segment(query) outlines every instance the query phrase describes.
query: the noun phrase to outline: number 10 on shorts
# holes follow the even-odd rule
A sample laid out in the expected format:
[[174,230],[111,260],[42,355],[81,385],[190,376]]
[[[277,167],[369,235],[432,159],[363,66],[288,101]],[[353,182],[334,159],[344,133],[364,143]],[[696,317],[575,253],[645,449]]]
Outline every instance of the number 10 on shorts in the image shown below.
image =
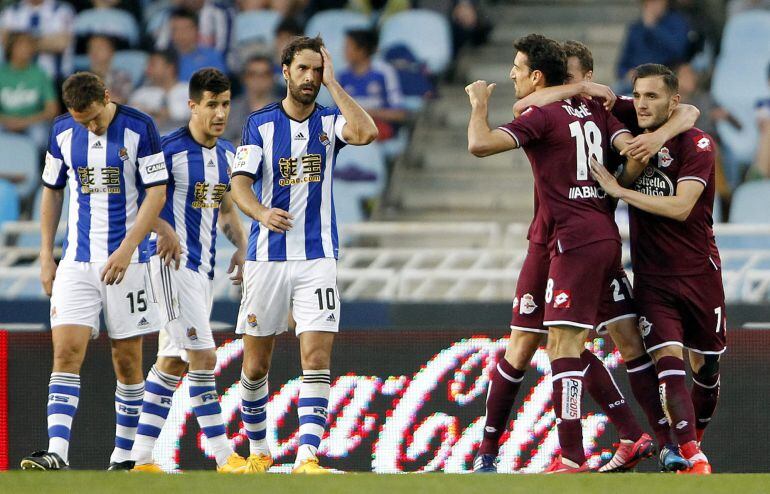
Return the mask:
[[314,291],[318,299],[319,310],[334,310],[336,307],[336,301],[337,299],[334,287],[325,289],[319,288]]

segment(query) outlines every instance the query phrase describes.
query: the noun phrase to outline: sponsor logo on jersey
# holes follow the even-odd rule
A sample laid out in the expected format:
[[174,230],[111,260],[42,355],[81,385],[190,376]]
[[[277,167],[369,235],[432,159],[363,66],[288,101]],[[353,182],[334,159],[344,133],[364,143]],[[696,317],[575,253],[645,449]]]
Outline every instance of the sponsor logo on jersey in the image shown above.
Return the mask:
[[152,174],[166,169],[165,163],[163,162],[158,162],[160,163],[155,163],[147,166],[145,170],[147,174]]
[[582,382],[580,380],[571,378],[561,379],[562,385],[562,404],[561,419],[568,420],[577,420],[581,419],[580,403]]
[[294,136],[294,140],[307,140],[307,139],[302,132],[299,132],[298,134]]
[[100,140],[97,140],[92,146],[91,148],[94,149],[104,149]]
[[257,318],[255,314],[251,313],[247,315],[247,323],[248,323],[250,327],[255,328],[257,327]]
[[647,166],[644,171],[637,179],[634,184],[635,190],[644,194],[654,196],[673,196],[675,192],[674,186],[670,179],[659,169],[653,166]]
[[601,187],[595,186],[575,186],[570,188],[568,196],[569,199],[590,199],[594,198],[603,199],[606,197],[606,193]]
[[533,313],[538,307],[534,300],[534,298],[531,294],[527,293],[522,296],[519,307],[519,313],[523,315],[528,315]]
[[673,158],[671,157],[669,149],[666,146],[660,149],[657,155],[658,162],[659,166],[665,168],[669,166],[673,163]]
[[709,137],[704,134],[692,137],[696,147],[696,152],[705,152],[712,151],[711,141],[710,141]]
[[653,324],[647,320],[645,316],[639,317],[638,326],[639,330],[642,337],[647,337],[650,333],[652,329]]
[[194,341],[198,340],[197,331],[195,327],[191,327],[187,329],[187,336],[190,340]]
[[207,163],[206,167],[214,167],[215,165],[214,161],[211,158]]
[[247,165],[250,152],[250,148],[246,146],[243,146],[238,148],[234,161],[233,167],[237,170],[237,169],[245,167]]
[[569,290],[555,290],[553,298],[554,302],[553,308],[569,308],[571,305],[571,296]]

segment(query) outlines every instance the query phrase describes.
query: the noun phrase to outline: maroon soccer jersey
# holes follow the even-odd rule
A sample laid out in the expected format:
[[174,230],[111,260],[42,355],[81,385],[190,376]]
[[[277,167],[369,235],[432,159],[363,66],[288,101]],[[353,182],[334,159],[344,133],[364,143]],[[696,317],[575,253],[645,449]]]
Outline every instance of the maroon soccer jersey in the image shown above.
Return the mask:
[[[638,126],[638,120],[632,98],[625,96],[618,96],[616,102],[611,111],[614,116],[635,136],[644,131]],[[622,156],[613,148],[612,148],[608,159],[605,164],[606,168],[612,173],[615,173],[621,165],[625,163],[626,159]]]
[[715,143],[709,135],[695,127],[669,140],[651,160],[634,184],[635,190],[648,195],[659,196],[675,196],[678,184],[684,181],[697,181],[705,187],[685,222],[651,214],[630,206],[630,224],[633,270],[638,274],[671,275],[693,275],[718,270],[720,261],[712,227],[713,223],[712,214],[715,192]]
[[539,108],[531,107],[525,110],[518,119],[499,128],[511,135],[525,151],[532,166],[540,202],[539,206],[547,218],[552,219],[557,248],[562,252],[594,242],[609,239],[620,241],[619,233],[612,214],[613,210],[610,199],[590,175],[588,166],[590,157],[596,158],[600,163],[604,163],[613,139],[621,133],[627,131],[618,120],[608,113],[599,102],[576,97],[569,100],[558,101]]
[[527,238],[531,243],[546,245],[548,244],[549,236],[549,231],[548,224],[546,219],[538,197],[538,192],[537,187],[534,187],[534,215],[528,231]]

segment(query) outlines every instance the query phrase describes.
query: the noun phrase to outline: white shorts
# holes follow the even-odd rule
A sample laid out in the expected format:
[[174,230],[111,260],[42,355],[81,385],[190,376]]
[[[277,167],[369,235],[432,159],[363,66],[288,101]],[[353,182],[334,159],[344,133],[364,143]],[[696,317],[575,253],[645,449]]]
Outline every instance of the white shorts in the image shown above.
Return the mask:
[[101,273],[106,263],[70,261],[61,261],[57,269],[52,291],[50,317],[51,327],[66,325],[79,325],[92,327],[92,337],[97,338],[99,331],[99,314],[103,308],[108,335],[112,339],[123,339],[156,332],[160,329],[161,324],[152,283],[150,279],[148,263],[132,263],[128,267],[120,284],[107,285],[101,281]]
[[155,255],[150,260],[153,284],[156,288],[158,305],[163,325],[159,335],[159,345],[158,356],[187,358],[182,350],[195,350],[214,349],[215,345],[210,324],[210,315],[213,303],[212,288],[213,283],[206,274],[197,272],[183,266],[178,270],[164,265],[159,256]]
[[340,316],[340,301],[337,288],[337,264],[334,258],[323,258],[319,259],[295,261],[245,261],[243,291],[236,329],[237,334],[247,334],[253,336],[267,336],[276,335],[287,331],[290,306],[296,323],[295,333],[298,335],[305,331],[338,332]]

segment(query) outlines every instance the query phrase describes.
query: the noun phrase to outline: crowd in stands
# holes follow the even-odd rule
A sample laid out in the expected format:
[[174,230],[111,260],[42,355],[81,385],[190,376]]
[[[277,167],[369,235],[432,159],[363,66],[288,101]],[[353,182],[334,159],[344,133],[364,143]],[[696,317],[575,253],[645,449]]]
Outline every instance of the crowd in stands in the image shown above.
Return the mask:
[[727,220],[732,194],[745,181],[770,179],[770,1],[761,0],[640,0],[640,17],[628,26],[617,64],[617,92],[630,94],[634,66],[644,63],[660,63],[674,68],[679,77],[681,100],[700,108],[701,114],[696,125],[716,138],[720,144],[717,177],[717,186],[723,213],[722,220]]
[[[342,86],[376,117],[383,143],[380,151],[392,161],[405,149],[412,115],[433,93],[434,82],[448,70],[446,62],[433,71],[412,47],[390,41],[387,61],[378,42],[378,30],[406,10],[421,9],[445,24],[447,60],[465,43],[480,44],[490,29],[475,0],[98,0],[18,0],[6,3],[0,15],[0,33],[4,63],[0,67],[0,134],[22,134],[43,156],[52,119],[64,110],[58,95],[61,82],[74,71],[87,70],[97,74],[105,81],[113,101],[134,106],[153,116],[163,135],[186,123],[189,115],[187,83],[192,73],[203,67],[215,67],[229,74],[234,84],[232,112],[227,137],[238,145],[242,124],[250,113],[282,97],[286,90],[279,54],[294,35],[322,35],[328,42]],[[22,216],[31,211],[42,158],[32,165],[34,172],[23,176],[1,169],[10,166],[0,165],[0,181],[28,181],[21,194]],[[346,23],[322,22],[325,13],[333,20],[340,14],[353,21]],[[318,103],[331,104],[331,99],[322,93]],[[313,33],[304,29],[311,24]]]

